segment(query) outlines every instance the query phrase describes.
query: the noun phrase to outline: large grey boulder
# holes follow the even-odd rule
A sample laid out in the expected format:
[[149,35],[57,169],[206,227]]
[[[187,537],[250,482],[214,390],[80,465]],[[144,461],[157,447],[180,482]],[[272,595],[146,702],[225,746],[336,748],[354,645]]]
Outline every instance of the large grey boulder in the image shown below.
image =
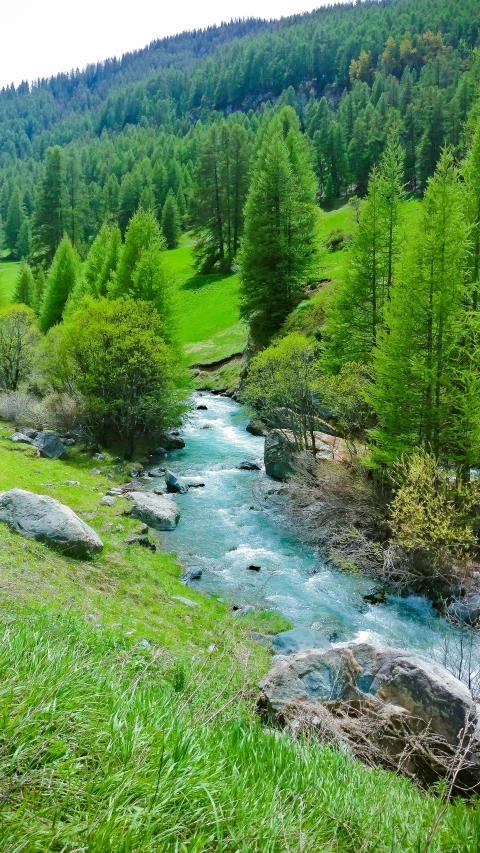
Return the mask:
[[33,441],[33,445],[39,449],[40,456],[51,459],[64,459],[67,457],[67,453],[63,444],[58,436],[52,433],[44,432],[40,432]]
[[354,643],[323,650],[318,649],[301,651],[278,661],[261,683],[263,707],[276,714],[280,712],[285,703],[293,701],[322,703],[338,700],[348,703],[374,696],[383,703],[404,709],[408,714],[430,726],[430,731],[452,744],[457,744],[459,734],[468,719],[476,719],[476,706],[468,688],[441,665],[402,650],[386,647]]
[[281,481],[287,480],[293,474],[293,461],[295,453],[294,445],[288,439],[280,430],[273,430],[265,437],[264,458],[264,462],[267,475]]
[[126,494],[126,496],[133,504],[131,516],[138,519],[148,525],[162,531],[173,530],[178,522],[180,515],[180,510],[177,504],[169,497],[165,495],[159,495],[148,492],[142,492],[134,491]]
[[303,627],[298,627],[276,634],[273,638],[273,647],[276,653],[280,655],[290,655],[299,651],[310,649],[317,649],[330,648],[330,645],[326,638],[318,631],[314,629]]
[[33,538],[72,556],[85,557],[102,551],[103,544],[96,532],[75,514],[71,508],[48,496],[34,494],[19,488],[0,494],[0,521],[5,523],[14,531],[28,538]]
[[165,481],[168,492],[173,493],[186,494],[188,491],[188,485],[184,482],[182,478],[178,476],[168,469],[165,473]]

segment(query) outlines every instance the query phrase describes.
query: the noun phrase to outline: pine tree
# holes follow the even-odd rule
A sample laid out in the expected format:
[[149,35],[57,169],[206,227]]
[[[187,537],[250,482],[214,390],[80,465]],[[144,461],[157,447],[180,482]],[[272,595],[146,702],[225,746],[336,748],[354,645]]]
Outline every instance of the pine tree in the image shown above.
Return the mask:
[[38,188],[32,230],[33,257],[35,264],[47,267],[52,263],[54,256],[63,236],[65,225],[65,167],[63,150],[58,146],[46,150],[43,174],[40,180]]
[[464,220],[462,190],[451,153],[446,149],[442,154],[434,177],[429,181],[419,220],[400,268],[386,315],[386,327],[374,356],[374,381],[369,394],[380,424],[373,434],[378,444],[373,456],[380,462],[390,462],[401,454],[422,445],[444,462],[453,462],[460,468],[468,467],[476,458],[480,416],[479,387],[479,346],[468,347],[466,356],[465,340],[471,324],[466,295],[465,275],[468,253],[467,227]]
[[166,241],[167,249],[177,249],[181,232],[180,221],[180,217],[174,193],[170,188],[165,202],[162,214],[162,231]]
[[20,266],[15,286],[15,290],[13,298],[14,303],[20,303],[33,308],[35,301],[36,289],[35,280],[31,269],[27,263],[23,261]]
[[128,224],[140,205],[140,199],[142,188],[141,178],[138,172],[129,172],[123,177],[120,187],[119,204],[118,221],[123,235],[126,231]]
[[153,245],[142,252],[134,271],[132,285],[129,295],[138,300],[151,303],[155,307],[160,319],[160,334],[164,341],[171,345],[175,345],[176,339],[176,331],[173,316],[173,303],[172,280],[165,263],[164,252],[157,246]]
[[79,163],[74,152],[68,156],[66,164],[66,193],[65,222],[66,230],[69,236],[73,246],[77,247],[82,242],[81,223],[81,213],[83,205],[83,191]]
[[81,273],[77,278],[75,285],[69,296],[65,312],[69,314],[77,308],[82,298],[86,295],[101,298],[107,295],[109,285],[113,280],[118,264],[121,247],[121,235],[118,227],[105,223],[100,230],[91,247]]
[[17,257],[16,251],[17,243],[22,225],[25,219],[25,214],[23,208],[19,188],[15,187],[10,198],[5,226],[5,238],[8,249]]
[[81,272],[81,264],[80,259],[69,238],[65,236],[61,242],[55,255],[45,283],[45,289],[39,319],[40,327],[43,333],[61,321],[68,298],[75,286],[77,279]]
[[241,305],[242,316],[249,321],[253,336],[260,343],[266,343],[281,327],[287,315],[300,300],[312,262],[315,249],[315,234],[316,212],[315,204],[316,184],[306,142],[299,129],[297,116],[288,108],[284,108],[264,136],[258,155],[246,206],[245,219],[245,234],[240,260],[242,296]]

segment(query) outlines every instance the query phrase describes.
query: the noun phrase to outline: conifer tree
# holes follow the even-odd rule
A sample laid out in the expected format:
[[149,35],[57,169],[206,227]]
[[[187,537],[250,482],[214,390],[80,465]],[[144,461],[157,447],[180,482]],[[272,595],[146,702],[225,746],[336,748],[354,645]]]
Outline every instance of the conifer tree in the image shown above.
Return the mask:
[[479,307],[480,273],[480,119],[475,132],[471,148],[467,156],[462,169],[465,185],[465,209],[467,221],[470,228],[471,250],[468,258],[467,273],[471,288],[471,297],[472,306],[475,310]]
[[25,259],[29,257],[30,253],[31,240],[30,225],[28,219],[25,217],[21,225],[15,249],[16,258]]
[[157,219],[152,213],[141,209],[131,218],[125,237],[125,241],[121,251],[116,276],[110,288],[110,294],[116,298],[129,295],[133,287],[133,283],[135,268],[140,259],[143,251],[157,249],[161,252],[165,247],[165,241],[162,235]]
[[68,313],[77,308],[82,298],[87,294],[96,298],[100,298],[107,295],[109,283],[113,280],[118,264],[121,247],[121,235],[118,227],[105,223],[100,230],[91,247],[81,273],[77,278],[75,285],[69,296],[66,311]]
[[27,263],[23,261],[20,266],[15,286],[15,289],[13,299],[14,303],[19,303],[24,304],[30,307],[34,307],[35,301],[36,289],[35,280],[31,269]]
[[373,168],[370,178],[367,198],[363,203],[350,250],[350,263],[335,299],[328,313],[324,331],[325,345],[325,363],[329,371],[336,372],[347,362],[369,364],[378,339],[378,334],[384,323],[385,309],[391,294],[394,270],[398,257],[400,245],[400,203],[402,196],[403,154],[395,132],[388,142],[380,169]]
[[259,151],[246,206],[245,232],[240,261],[242,295],[241,306],[242,316],[249,321],[253,337],[260,343],[266,343],[279,330],[287,315],[300,300],[312,262],[315,246],[315,232],[316,212],[315,203],[316,183],[306,142],[299,129],[298,120],[292,109],[284,108],[265,134]]
[[39,319],[40,327],[43,333],[61,321],[68,298],[75,286],[77,279],[81,272],[81,264],[80,259],[69,238],[65,236],[59,245],[45,283],[45,289]]
[[172,189],[170,189],[167,195],[162,214],[162,230],[166,243],[168,249],[173,249],[178,247],[179,240],[181,232],[180,220],[180,216],[175,197]]
[[16,251],[17,243],[22,225],[25,219],[25,214],[24,212],[19,189],[15,187],[10,198],[5,226],[5,238],[7,246],[16,258],[17,256]]
[[453,462],[464,471],[476,458],[480,417],[479,346],[468,347],[469,357],[465,358],[465,337],[469,334],[470,320],[465,277],[468,253],[467,227],[464,219],[462,191],[451,153],[446,149],[442,154],[434,177],[429,180],[420,217],[401,265],[386,316],[386,325],[374,358],[374,382],[368,395],[378,417],[379,425],[374,434],[377,444],[374,459],[389,463],[403,453],[422,445],[443,461]]
[[175,345],[176,339],[175,328],[173,316],[173,302],[172,281],[165,262],[164,252],[157,246],[153,245],[152,248],[148,248],[143,251],[138,262],[135,267],[132,284],[129,295],[137,300],[141,300],[152,304],[157,312],[160,320],[160,334],[164,341],[171,345]]
[[65,225],[65,167],[63,150],[58,146],[46,150],[44,169],[38,188],[32,230],[33,256],[36,265],[47,267],[52,263],[54,256],[63,236]]

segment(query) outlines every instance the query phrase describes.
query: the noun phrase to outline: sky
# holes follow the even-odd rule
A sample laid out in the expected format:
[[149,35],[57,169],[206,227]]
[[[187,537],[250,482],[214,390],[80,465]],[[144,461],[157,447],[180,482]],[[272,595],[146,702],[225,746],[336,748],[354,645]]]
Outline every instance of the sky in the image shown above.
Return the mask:
[[23,80],[33,80],[78,68],[83,68],[88,64],[144,47],[154,39],[189,29],[201,28],[237,17],[252,17],[277,18],[317,8],[332,0],[75,0],[15,0],[11,2],[0,0],[0,87],[14,82],[16,86]]

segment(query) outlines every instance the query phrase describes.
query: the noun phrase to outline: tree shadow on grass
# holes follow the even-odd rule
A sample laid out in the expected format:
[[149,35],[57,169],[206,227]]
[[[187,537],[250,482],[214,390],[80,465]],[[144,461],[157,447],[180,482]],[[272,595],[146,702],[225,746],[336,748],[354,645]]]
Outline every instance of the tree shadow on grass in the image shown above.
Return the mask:
[[217,274],[202,275],[198,274],[188,279],[182,284],[180,286],[179,290],[190,290],[197,291],[208,285],[221,281],[227,281],[234,274],[229,274],[215,273]]

